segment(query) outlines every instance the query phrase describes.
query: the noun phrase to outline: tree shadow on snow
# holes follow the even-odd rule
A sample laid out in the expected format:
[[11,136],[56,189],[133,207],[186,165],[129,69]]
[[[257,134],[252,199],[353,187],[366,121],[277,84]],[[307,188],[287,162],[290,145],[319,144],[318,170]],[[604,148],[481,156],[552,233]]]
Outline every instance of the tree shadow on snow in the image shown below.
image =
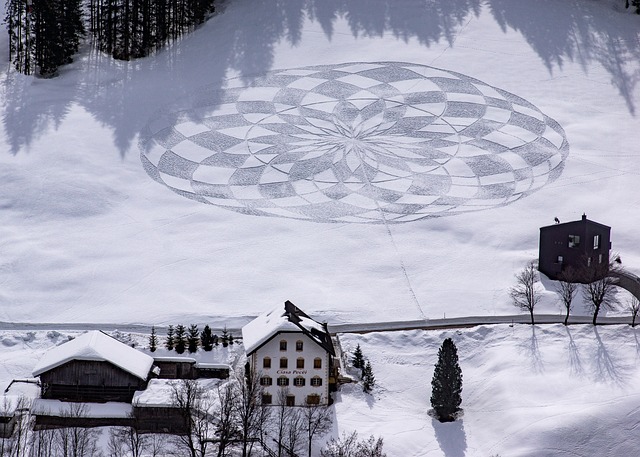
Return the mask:
[[596,351],[594,359],[594,364],[596,380],[602,382],[611,382],[619,386],[625,385],[629,378],[630,367],[623,366],[610,352],[604,344],[598,332],[598,328],[594,325],[594,335],[596,339]]
[[530,360],[531,366],[534,372],[539,373],[544,372],[544,364],[540,350],[539,345],[538,339],[536,333],[536,326],[531,324],[531,336],[529,340],[521,343],[521,347]]
[[[274,67],[274,48],[283,42],[293,46],[301,45],[305,20],[318,24],[329,41],[333,38],[337,21],[346,21],[354,38],[392,36],[405,42],[414,41],[425,47],[444,41],[453,47],[457,35],[472,18],[481,14],[484,5],[505,32],[510,28],[522,34],[531,48],[540,56],[551,74],[567,61],[578,62],[585,68],[594,61],[607,70],[631,114],[635,113],[633,95],[640,77],[640,50],[637,26],[628,15],[617,13],[606,6],[574,0],[564,2],[516,0],[451,0],[430,2],[406,0],[235,0],[216,3],[217,13],[197,30],[148,58],[128,62],[116,61],[101,53],[90,51],[87,44],[74,63],[61,69],[61,76],[50,80],[39,80],[8,77],[2,118],[13,154],[17,153],[50,127],[61,123],[73,103],[79,104],[91,113],[97,121],[113,129],[115,147],[123,156],[132,148],[134,140],[155,112],[173,101],[197,96],[195,89],[205,87],[214,100],[207,100],[207,106],[216,107],[216,93],[224,89],[228,75],[239,75],[247,85]],[[342,61],[338,52],[335,57],[336,64]]]
[[573,339],[571,332],[567,325],[565,328],[568,338],[567,350],[569,357],[569,362],[570,372],[575,375],[582,375],[584,372],[580,355],[579,350]]
[[466,434],[464,429],[463,420],[459,419],[452,422],[441,423],[436,419],[432,417],[432,425],[434,429],[436,438],[441,449],[445,457],[465,457],[467,448],[466,438]]

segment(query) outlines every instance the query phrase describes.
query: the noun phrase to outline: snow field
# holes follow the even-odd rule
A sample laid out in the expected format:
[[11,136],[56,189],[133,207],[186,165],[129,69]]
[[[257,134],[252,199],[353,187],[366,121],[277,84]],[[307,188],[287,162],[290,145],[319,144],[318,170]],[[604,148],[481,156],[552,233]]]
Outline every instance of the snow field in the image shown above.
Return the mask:
[[[608,2],[548,0],[543,8],[526,1],[442,3],[394,2],[393,8],[368,8],[346,3],[343,9],[321,3],[300,4],[235,0],[196,32],[151,58],[118,63],[87,49],[54,80],[39,80],[3,70],[1,147],[7,153],[0,156],[0,320],[14,322],[74,322],[170,324],[186,313],[195,321],[218,325],[233,319],[237,327],[288,298],[316,318],[334,323],[363,320],[376,321],[513,313],[508,294],[515,272],[537,255],[538,227],[550,224],[555,216],[565,221],[579,218],[584,211],[592,219],[612,226],[613,246],[631,272],[640,268],[635,229],[639,190],[637,109],[640,93],[633,75],[638,69],[637,17],[612,8]],[[184,198],[152,180],[142,166],[137,140],[149,121],[178,102],[189,108],[197,107],[202,88],[222,90],[234,81],[247,85],[272,71],[321,65],[388,61],[402,62],[460,73],[526,100],[564,128],[570,149],[562,176],[534,193],[504,207],[389,226],[347,223],[324,223],[245,215]],[[540,312],[561,312],[551,293],[541,305]],[[193,119],[186,134],[202,128],[201,119]],[[269,17],[272,27],[252,27]]]
[[[638,360],[640,353],[637,331],[627,326],[602,327],[549,325],[541,326],[516,325],[516,326],[486,326],[456,331],[422,331],[375,333],[366,335],[340,334],[343,350],[352,352],[358,343],[371,362],[377,384],[372,396],[362,394],[360,384],[343,387],[335,406],[339,430],[357,430],[361,438],[371,434],[384,437],[385,448],[390,456],[479,457],[497,454],[504,456],[624,456],[636,454],[637,440],[633,431],[640,421],[640,389],[635,381],[639,374]],[[454,423],[442,424],[428,415],[430,407],[431,381],[439,347],[446,337],[452,337],[457,346],[463,375],[463,417]]]

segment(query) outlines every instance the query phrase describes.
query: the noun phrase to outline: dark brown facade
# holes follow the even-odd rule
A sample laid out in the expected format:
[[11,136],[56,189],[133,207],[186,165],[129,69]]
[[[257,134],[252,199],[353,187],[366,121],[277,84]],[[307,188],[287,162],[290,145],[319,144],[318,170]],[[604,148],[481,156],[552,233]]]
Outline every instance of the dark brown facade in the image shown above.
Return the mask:
[[540,228],[539,257],[539,271],[553,280],[558,280],[564,272],[572,271],[576,282],[585,276],[587,271],[597,271],[600,276],[608,273],[609,255],[611,246],[610,237],[611,228],[607,226],[587,219],[586,215],[582,215],[581,220],[564,223],[560,223]]
[[134,406],[133,410],[134,420],[134,426],[139,433],[168,433],[180,435],[186,433],[188,425],[181,409],[168,406],[164,407],[160,406]]
[[119,402],[131,402],[134,392],[146,388],[147,382],[107,362],[97,361],[73,360],[62,365],[40,374],[41,388],[41,398],[46,399],[55,399],[67,401],[100,402],[114,401]]

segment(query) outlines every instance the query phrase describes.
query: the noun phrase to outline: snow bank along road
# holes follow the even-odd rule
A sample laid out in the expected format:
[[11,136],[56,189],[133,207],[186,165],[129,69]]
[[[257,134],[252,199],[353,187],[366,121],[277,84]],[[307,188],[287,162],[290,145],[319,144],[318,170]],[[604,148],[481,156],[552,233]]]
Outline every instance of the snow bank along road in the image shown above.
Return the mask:
[[[386,322],[354,323],[335,324],[329,326],[331,333],[364,333],[384,331],[393,331],[422,329],[427,330],[434,329],[471,327],[480,325],[503,324],[528,324],[530,320],[529,314],[527,315],[479,316]],[[78,331],[87,330],[121,331],[139,333],[150,333],[152,326],[144,324],[124,324],[66,323],[40,323],[0,322],[0,330],[74,330]],[[564,315],[539,314],[534,316],[536,324],[558,324],[564,322]],[[619,316],[609,317],[603,316],[598,318],[598,325],[608,325],[631,324],[630,316]],[[593,316],[585,315],[583,316],[570,316],[569,324],[590,324]],[[240,328],[226,328],[232,333],[240,335]],[[161,336],[166,326],[155,326]]]

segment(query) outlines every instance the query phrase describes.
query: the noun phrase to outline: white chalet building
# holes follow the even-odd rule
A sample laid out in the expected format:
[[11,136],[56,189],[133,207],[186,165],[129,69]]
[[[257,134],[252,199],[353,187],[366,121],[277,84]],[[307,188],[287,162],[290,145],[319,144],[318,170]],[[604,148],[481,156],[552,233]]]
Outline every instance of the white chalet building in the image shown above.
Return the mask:
[[263,389],[262,404],[279,404],[281,398],[290,406],[301,406],[307,404],[321,404],[326,405],[330,403],[330,381],[334,380],[332,369],[335,353],[332,341],[326,325],[315,321],[288,300],[283,305],[261,315],[242,328],[243,342],[251,372],[258,376]]

